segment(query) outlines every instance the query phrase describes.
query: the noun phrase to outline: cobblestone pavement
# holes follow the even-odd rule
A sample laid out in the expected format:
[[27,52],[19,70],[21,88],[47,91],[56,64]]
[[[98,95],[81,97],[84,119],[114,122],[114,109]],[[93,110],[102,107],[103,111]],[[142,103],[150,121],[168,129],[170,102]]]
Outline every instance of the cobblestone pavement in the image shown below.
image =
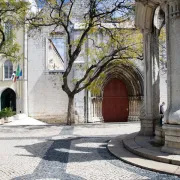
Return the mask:
[[121,180],[148,179],[161,180],[165,179],[169,180],[180,179],[176,176],[158,173],[142,169],[125,163],[116,158],[109,153],[106,147],[107,143],[112,137],[120,134],[123,136],[129,133],[134,132],[139,130],[139,124],[135,123],[133,124],[113,124],[79,125],[68,127],[70,126],[36,126],[14,127],[6,127],[0,126],[0,180],[37,180],[35,179],[42,180],[80,180],[84,179],[93,180]]

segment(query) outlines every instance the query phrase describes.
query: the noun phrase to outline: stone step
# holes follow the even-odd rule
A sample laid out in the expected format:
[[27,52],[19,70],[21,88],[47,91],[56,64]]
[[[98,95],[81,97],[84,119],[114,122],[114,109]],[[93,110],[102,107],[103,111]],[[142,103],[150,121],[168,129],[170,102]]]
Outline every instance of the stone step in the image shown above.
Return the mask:
[[[144,168],[149,170],[166,173],[180,176],[180,168],[178,165],[170,164],[165,163],[151,160],[140,157],[140,156],[133,153],[132,153],[125,148],[124,148],[122,140],[123,140],[122,136],[117,136],[109,141],[108,146],[109,151],[115,156],[125,162],[130,164]],[[132,145],[135,149],[135,145],[134,143]]]
[[27,118],[27,115],[25,114],[16,114],[16,115],[9,117],[5,118],[1,118],[0,121],[0,125],[4,125],[3,124],[12,122],[17,120],[21,120]]
[[20,120],[26,118],[28,116],[25,114],[16,114],[14,117],[13,115],[14,119],[15,120]]
[[153,146],[153,141],[152,137],[139,136],[136,134],[130,134],[132,135],[128,135],[125,139],[122,140],[123,144],[124,147],[129,151],[141,157],[149,159],[156,161],[165,163],[169,164],[180,165],[180,155],[175,155],[163,152],[161,152],[161,146],[157,147]]

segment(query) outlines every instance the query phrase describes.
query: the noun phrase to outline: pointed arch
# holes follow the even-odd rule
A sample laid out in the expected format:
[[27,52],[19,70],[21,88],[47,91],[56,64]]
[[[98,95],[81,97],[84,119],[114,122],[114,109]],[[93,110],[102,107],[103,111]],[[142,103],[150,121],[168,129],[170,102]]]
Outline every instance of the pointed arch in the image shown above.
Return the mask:
[[13,111],[16,111],[16,93],[10,88],[6,88],[1,94],[1,110],[7,107],[11,107]]
[[128,112],[129,110],[128,121],[135,121],[139,120],[140,109],[142,102],[144,89],[143,78],[141,71],[134,65],[130,63],[124,63],[126,64],[121,64],[113,66],[109,66],[105,72],[105,78],[101,81],[97,81],[98,83],[94,85],[99,88],[100,88],[100,95],[92,95],[92,114],[92,118],[101,121],[103,120],[102,115],[102,105],[104,89],[109,82],[113,79],[117,79],[121,81],[126,87],[128,95],[129,105]]

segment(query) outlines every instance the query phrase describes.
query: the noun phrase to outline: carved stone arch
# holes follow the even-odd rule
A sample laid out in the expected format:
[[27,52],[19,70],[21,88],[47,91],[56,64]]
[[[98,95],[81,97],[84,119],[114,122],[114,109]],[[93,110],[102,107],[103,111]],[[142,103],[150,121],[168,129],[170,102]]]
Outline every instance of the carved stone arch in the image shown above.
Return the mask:
[[129,105],[129,112],[128,121],[135,121],[139,120],[140,108],[142,104],[142,99],[144,90],[143,83],[143,77],[140,71],[136,66],[129,63],[125,64],[121,64],[114,66],[113,65],[108,67],[105,71],[105,77],[101,82],[96,85],[101,91],[100,95],[96,96],[93,95],[92,101],[92,116],[94,120],[102,121],[103,120],[102,115],[102,106],[103,94],[104,88],[108,82],[112,79],[118,79],[122,81],[125,85],[127,89],[128,93]]
[[[134,94],[135,90],[133,84],[132,86],[132,81],[130,81],[130,79],[128,75],[129,74],[126,74],[123,68],[119,67],[120,68],[115,68],[114,71],[111,71],[107,72],[106,77],[107,75],[106,81],[105,79],[104,83],[102,87],[102,91],[103,90],[105,86],[108,82],[109,80],[114,78],[121,79],[124,84],[126,85],[128,93],[128,95],[133,94]],[[120,71],[123,72],[125,73],[119,73]]]
[[161,29],[165,24],[165,13],[163,9],[159,6],[155,9],[155,10],[153,22],[154,26],[159,30],[161,30]]
[[121,65],[121,64],[115,67],[110,67],[105,71],[106,75],[106,77],[102,85],[102,90],[109,79],[113,78],[117,78],[122,80],[125,84],[127,88],[129,97],[130,96],[143,96],[143,88],[144,90],[143,83],[143,79],[142,75],[137,67],[133,66],[125,65]]

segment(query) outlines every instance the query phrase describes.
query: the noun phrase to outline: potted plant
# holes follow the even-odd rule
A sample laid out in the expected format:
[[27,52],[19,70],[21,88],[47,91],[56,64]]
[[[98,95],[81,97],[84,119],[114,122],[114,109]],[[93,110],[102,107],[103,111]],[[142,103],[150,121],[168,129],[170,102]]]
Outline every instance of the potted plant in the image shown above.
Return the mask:
[[10,121],[10,117],[16,114],[14,113],[16,112],[12,111],[12,108],[8,107],[5,108],[1,110],[3,111],[0,111],[0,115],[1,123],[2,124],[5,122],[6,123]]

